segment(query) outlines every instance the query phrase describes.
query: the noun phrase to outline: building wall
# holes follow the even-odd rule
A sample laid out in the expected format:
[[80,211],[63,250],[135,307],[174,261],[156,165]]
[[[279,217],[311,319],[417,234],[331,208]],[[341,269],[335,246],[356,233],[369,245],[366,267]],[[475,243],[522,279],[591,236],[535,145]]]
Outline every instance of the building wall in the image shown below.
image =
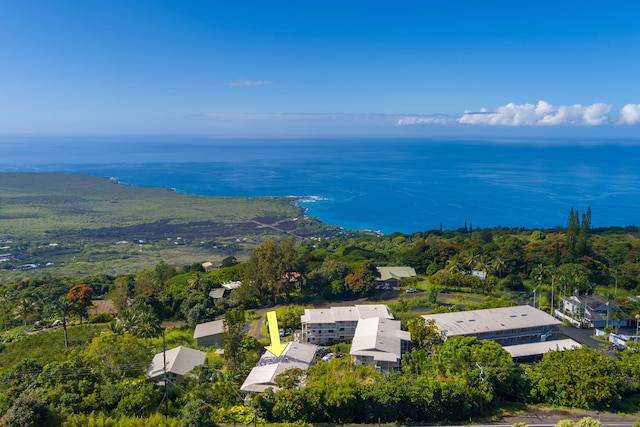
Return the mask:
[[357,321],[349,321],[347,322],[323,323],[303,323],[302,328],[302,341],[305,343],[323,345],[328,345],[340,342],[350,342],[353,338],[357,324]]
[[400,370],[400,361],[395,362],[381,361],[375,361],[372,356],[365,356],[355,355],[352,356],[354,364],[359,365],[366,365],[374,367],[378,372],[383,373],[388,373]]
[[[495,341],[504,346],[509,345],[522,344],[536,342],[545,341],[559,333],[559,329],[555,326],[546,326],[542,327],[535,327],[515,329],[500,331],[493,331],[485,333],[475,334],[469,334],[472,336],[476,336],[479,340],[483,340],[483,339]],[[544,340],[541,338],[545,336]]]
[[222,346],[222,334],[217,334],[215,335],[211,335],[198,338],[197,339],[197,345],[203,347],[214,347],[212,346],[218,347]]

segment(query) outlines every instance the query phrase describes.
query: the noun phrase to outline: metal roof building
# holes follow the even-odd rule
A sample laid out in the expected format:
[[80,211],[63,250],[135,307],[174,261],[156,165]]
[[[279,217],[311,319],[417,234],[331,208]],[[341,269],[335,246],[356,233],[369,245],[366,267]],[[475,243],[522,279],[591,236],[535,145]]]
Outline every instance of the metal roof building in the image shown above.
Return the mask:
[[349,342],[353,337],[359,320],[376,317],[380,317],[388,319],[394,319],[388,307],[383,304],[373,304],[371,305],[360,305],[341,307],[335,307],[319,309],[305,309],[304,313],[301,317],[302,329],[302,342],[321,345],[330,344],[337,342]]
[[506,346],[503,348],[511,354],[512,358],[517,359],[527,358],[540,356],[553,351],[563,351],[582,347],[579,343],[571,339],[564,339],[562,340],[556,340],[516,345]]
[[224,320],[217,320],[215,321],[207,322],[196,325],[193,338],[197,340],[198,346],[206,347],[215,346],[215,345],[220,346],[222,343],[222,335],[224,331]]
[[278,389],[275,385],[275,380],[276,376],[292,368],[297,368],[307,371],[312,364],[318,346],[294,342],[290,342],[280,356],[276,357],[271,352],[267,351],[262,355],[257,365],[251,371],[240,388],[242,391],[255,392],[262,392],[269,388]]
[[350,354],[356,364],[362,364],[373,365],[381,372],[388,372],[399,369],[401,360],[403,354],[408,351],[408,344],[411,339],[410,333],[406,331],[401,331],[401,321],[392,320],[379,317],[374,317],[370,318],[359,320],[352,343]]
[[551,338],[559,332],[558,326],[563,322],[542,311],[527,305],[509,307],[426,315],[422,316],[425,320],[433,320],[445,340],[454,336],[475,336],[479,339],[487,339],[495,341],[504,346],[524,343],[544,341]]
[[181,346],[157,353],[154,357],[146,373],[149,378],[163,380],[165,369],[165,359],[167,376],[172,382],[178,380],[195,367],[204,363],[206,359],[206,353],[201,351],[182,346]]
[[385,281],[391,279],[398,279],[412,277],[416,277],[416,272],[413,267],[403,266],[384,266],[382,267],[377,267],[377,269],[380,274],[379,280]]

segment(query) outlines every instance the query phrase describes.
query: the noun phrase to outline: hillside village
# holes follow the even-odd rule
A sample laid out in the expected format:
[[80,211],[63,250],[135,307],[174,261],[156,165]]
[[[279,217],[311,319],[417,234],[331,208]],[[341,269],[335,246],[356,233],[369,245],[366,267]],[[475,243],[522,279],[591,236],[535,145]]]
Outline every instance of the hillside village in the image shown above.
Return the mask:
[[[4,332],[0,349],[0,409],[4,422],[24,412],[51,425],[84,425],[101,417],[147,425],[156,413],[183,425],[229,424],[302,423],[394,423],[460,421],[495,416],[505,407],[538,404],[593,410],[635,413],[640,407],[640,355],[638,341],[640,318],[638,262],[640,246],[634,233],[595,233],[574,236],[584,243],[568,249],[567,231],[461,230],[455,231],[306,241],[270,240],[258,245],[245,262],[230,256],[218,264],[205,260],[180,267],[161,262],[154,268],[123,276],[25,278],[2,286]],[[282,341],[283,351],[277,355],[266,349],[275,339]],[[276,313],[277,327],[266,323],[268,312]]]

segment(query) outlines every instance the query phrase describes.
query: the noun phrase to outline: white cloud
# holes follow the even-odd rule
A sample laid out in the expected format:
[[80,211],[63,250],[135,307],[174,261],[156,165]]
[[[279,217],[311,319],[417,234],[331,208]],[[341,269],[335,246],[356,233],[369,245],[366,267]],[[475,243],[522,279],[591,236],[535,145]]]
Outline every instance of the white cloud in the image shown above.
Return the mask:
[[274,81],[266,80],[238,80],[231,82],[227,82],[223,84],[224,86],[235,87],[258,86],[272,84],[273,82]]
[[415,125],[448,125],[455,124],[456,119],[450,117],[436,116],[410,116],[408,117],[403,117],[397,120],[396,124],[400,126]]
[[580,104],[555,106],[540,100],[537,104],[518,104],[510,103],[491,111],[483,108],[479,113],[466,112],[456,120],[461,124],[499,126],[550,126],[573,125],[601,125],[609,123],[609,116],[612,106],[604,103],[595,103],[591,105],[584,106]]
[[640,123],[640,104],[627,104],[620,109],[620,115],[618,123],[621,124],[634,125]]
[[205,113],[191,116],[195,118],[223,121],[316,121],[353,122],[358,121],[375,124],[385,123],[400,126],[503,126],[509,127],[528,126],[542,127],[567,126],[636,125],[640,124],[640,104],[627,104],[612,115],[613,105],[601,103],[586,105],[576,104],[555,106],[542,100],[537,103],[518,104],[510,103],[492,110],[484,108],[477,112],[465,111],[462,115],[456,116],[443,114],[421,115],[380,114],[372,113],[287,113],[215,112]]

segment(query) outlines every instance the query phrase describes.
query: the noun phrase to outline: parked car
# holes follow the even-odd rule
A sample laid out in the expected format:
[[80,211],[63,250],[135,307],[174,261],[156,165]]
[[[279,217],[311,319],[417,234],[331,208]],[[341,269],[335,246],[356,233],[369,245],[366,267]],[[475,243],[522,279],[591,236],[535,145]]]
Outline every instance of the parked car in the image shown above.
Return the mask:
[[417,289],[415,288],[410,288],[406,290],[406,293],[416,293],[417,291]]
[[331,352],[330,352],[322,358],[323,361],[328,362],[333,359],[335,358],[335,354]]

